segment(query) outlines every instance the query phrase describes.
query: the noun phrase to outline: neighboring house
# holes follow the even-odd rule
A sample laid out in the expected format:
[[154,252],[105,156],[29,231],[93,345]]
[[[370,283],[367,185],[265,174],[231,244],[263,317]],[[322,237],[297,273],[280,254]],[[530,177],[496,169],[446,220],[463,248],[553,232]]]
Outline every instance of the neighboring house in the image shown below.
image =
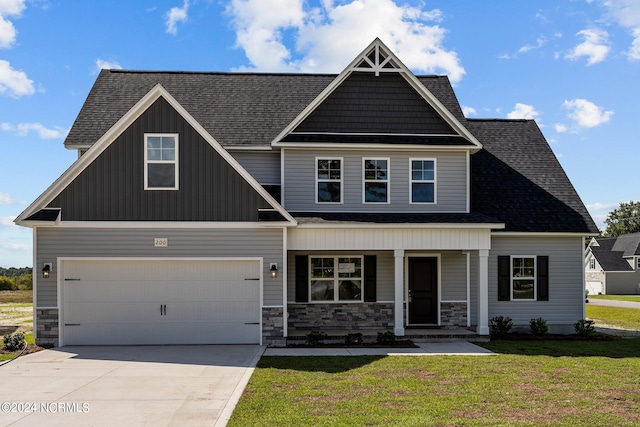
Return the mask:
[[598,237],[592,239],[585,253],[585,278],[586,288],[590,294],[604,294],[631,295],[640,294],[640,233],[633,233],[611,238]]
[[516,325],[528,325],[530,318],[545,317],[552,330],[567,331],[584,315],[584,240],[598,231],[534,120],[465,119],[447,77],[413,75],[383,43],[376,39],[340,75],[166,72],[102,70],[65,141],[65,147],[79,151],[79,159],[15,220],[17,224],[34,228],[34,266],[38,274],[33,293],[37,342],[57,344],[283,343],[286,337],[315,330],[390,330],[403,337],[409,328],[471,328],[481,335],[489,334],[489,319],[497,315],[510,316]]

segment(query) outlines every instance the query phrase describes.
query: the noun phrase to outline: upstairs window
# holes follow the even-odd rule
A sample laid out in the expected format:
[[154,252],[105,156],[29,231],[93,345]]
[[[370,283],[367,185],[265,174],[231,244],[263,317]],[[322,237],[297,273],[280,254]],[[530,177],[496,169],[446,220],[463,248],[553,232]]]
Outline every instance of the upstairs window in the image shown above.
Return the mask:
[[595,258],[591,257],[593,258],[590,258],[590,268],[591,270],[595,270]]
[[388,203],[389,199],[388,195],[389,173],[389,159],[363,159],[363,203]]
[[144,174],[145,184],[145,190],[178,190],[178,134],[145,134],[145,170]]
[[411,198],[410,203],[427,203],[432,204],[436,202],[436,159],[410,159],[411,174],[410,185],[411,186],[410,193]]
[[342,203],[342,158],[326,159],[316,158],[316,199],[317,203]]

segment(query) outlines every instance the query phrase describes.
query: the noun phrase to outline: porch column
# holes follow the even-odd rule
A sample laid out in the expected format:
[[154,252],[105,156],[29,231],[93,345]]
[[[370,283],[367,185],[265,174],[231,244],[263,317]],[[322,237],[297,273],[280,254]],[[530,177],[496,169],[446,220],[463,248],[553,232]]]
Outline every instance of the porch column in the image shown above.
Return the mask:
[[394,334],[397,336],[404,336],[405,332],[403,319],[404,309],[404,250],[394,250],[395,264],[394,269],[395,273],[394,292]]
[[480,335],[489,335],[488,318],[488,264],[489,250],[479,250],[478,286],[478,318],[477,333]]

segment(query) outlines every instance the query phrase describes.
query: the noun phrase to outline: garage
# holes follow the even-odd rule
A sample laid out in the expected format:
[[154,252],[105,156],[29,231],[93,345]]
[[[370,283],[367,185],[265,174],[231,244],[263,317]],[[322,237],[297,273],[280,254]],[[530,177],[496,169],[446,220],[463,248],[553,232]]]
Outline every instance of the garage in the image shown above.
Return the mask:
[[178,260],[174,259],[114,260],[75,260],[61,260],[61,276],[59,285],[61,292],[61,345],[222,344],[259,344],[261,325],[261,259]]

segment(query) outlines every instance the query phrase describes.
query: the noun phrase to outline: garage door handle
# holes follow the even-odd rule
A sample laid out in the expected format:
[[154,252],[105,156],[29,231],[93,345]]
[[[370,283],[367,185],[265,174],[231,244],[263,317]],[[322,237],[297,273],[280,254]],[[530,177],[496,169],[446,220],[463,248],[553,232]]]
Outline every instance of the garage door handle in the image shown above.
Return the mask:
[[63,280],[68,281],[79,281],[82,279],[72,278],[66,278]]
[[248,325],[259,325],[259,322],[246,322],[243,324]]
[[243,280],[252,281],[258,281],[261,279],[259,278],[246,278]]
[[65,326],[80,326],[80,324],[72,323],[65,323]]

